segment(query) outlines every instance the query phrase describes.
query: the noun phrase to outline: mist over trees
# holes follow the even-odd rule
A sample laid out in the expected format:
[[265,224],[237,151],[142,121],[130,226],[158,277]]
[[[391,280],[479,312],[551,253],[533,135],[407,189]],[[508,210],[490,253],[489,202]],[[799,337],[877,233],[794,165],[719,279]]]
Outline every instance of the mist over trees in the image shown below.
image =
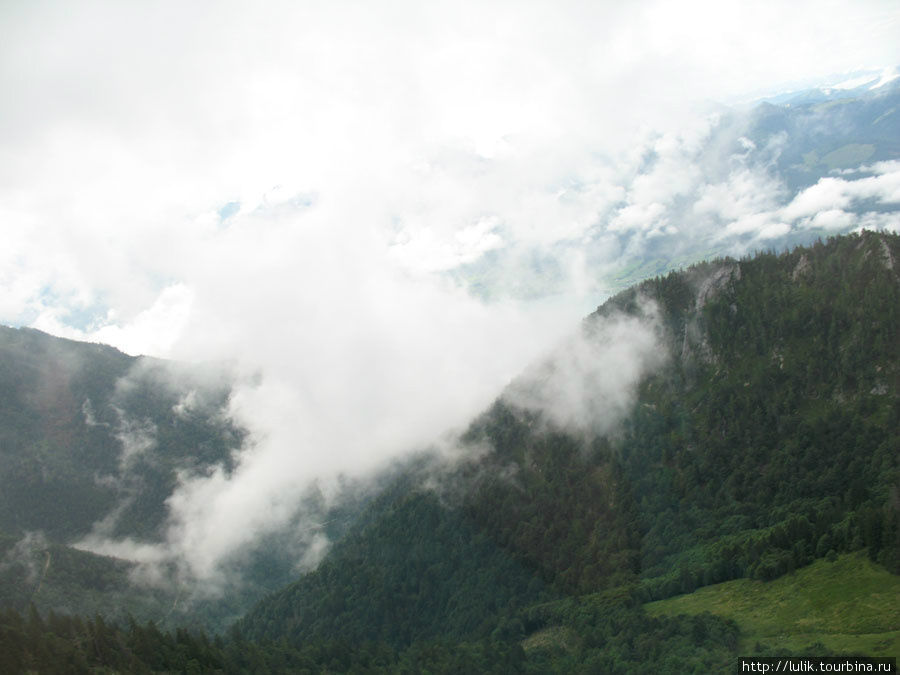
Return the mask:
[[[771,580],[820,560],[860,551],[894,574],[900,573],[900,475],[897,464],[900,309],[900,235],[864,232],[788,251],[706,262],[644,282],[612,298],[582,322],[576,350],[538,362],[468,426],[452,456],[444,452],[415,455],[382,479],[387,489],[344,506],[328,529],[334,543],[318,567],[269,595],[217,637],[208,637],[199,622],[223,627],[223,617],[237,618],[240,602],[201,606],[166,618],[192,617],[192,630],[158,627],[161,605],[147,604],[129,581],[129,564],[67,549],[60,530],[27,540],[13,516],[29,506],[19,492],[4,489],[4,579],[28,579],[24,593],[3,582],[2,656],[13,671],[68,663],[77,673],[101,666],[143,672],[323,672],[406,672],[467,670],[481,672],[671,672],[724,670],[736,656],[741,629],[721,617],[649,617],[641,604],[736,578]],[[18,410],[19,427],[6,427],[6,448],[26,447],[104,428],[123,430],[118,412],[101,408],[103,387],[71,377],[65,386],[24,369],[7,372],[7,416]],[[609,358],[610,326],[630,326],[651,336],[634,381],[623,375],[624,357]],[[151,387],[129,403],[155,421],[158,437],[184,395]],[[544,405],[540,387],[559,393],[567,386],[590,401],[579,409],[605,418],[603,423],[589,426]],[[70,574],[99,615],[91,619],[61,615],[57,604],[72,588],[59,575]],[[72,349],[39,333],[8,331],[5,350],[25,350]],[[569,374],[573,362],[586,363],[595,378],[609,375],[634,391],[626,399]],[[259,596],[269,580],[288,579],[288,571],[263,557],[245,571]],[[127,357],[96,347],[97,355],[121,377]],[[8,450],[6,482],[21,474],[27,456]],[[226,449],[240,431],[202,427]],[[109,472],[122,468],[122,437],[104,461]],[[142,452],[163,452],[173,467],[188,459],[173,445]],[[102,619],[110,599],[124,603],[118,620]],[[87,412],[68,399],[74,392],[99,402]],[[50,409],[61,410],[56,424],[39,424]],[[45,383],[40,400],[21,388]],[[87,510],[80,532],[88,531],[97,512]],[[84,613],[62,605],[67,615]]]

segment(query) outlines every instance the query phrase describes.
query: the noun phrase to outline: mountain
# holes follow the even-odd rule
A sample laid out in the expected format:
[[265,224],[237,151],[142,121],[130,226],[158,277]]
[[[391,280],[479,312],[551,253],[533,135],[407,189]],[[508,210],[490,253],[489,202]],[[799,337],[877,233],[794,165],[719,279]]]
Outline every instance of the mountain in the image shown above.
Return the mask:
[[765,102],[775,104],[789,104],[794,105],[812,101],[819,102],[826,100],[837,100],[847,98],[855,98],[884,90],[888,85],[895,86],[897,78],[896,68],[890,68],[885,70],[872,70],[847,73],[818,82],[814,86],[806,88],[799,87],[773,95],[764,96],[759,102]]
[[[646,620],[633,604],[667,597],[738,577],[772,580],[821,558],[861,550],[895,574],[900,573],[900,476],[898,472],[900,355],[900,236],[864,233],[781,254],[763,253],[745,260],[716,260],[645,282],[609,300],[583,323],[586,338],[605,335],[601,326],[622,316],[656,315],[665,365],[641,380],[634,407],[615,429],[601,435],[559,427],[545,412],[518,408],[509,392],[471,426],[463,440],[474,447],[491,448],[436,480],[451,487],[434,489],[425,479],[399,484],[372,505],[369,517],[337,544],[320,568],[259,604],[239,625],[251,639],[285,639],[294,646],[326,638],[385,641],[398,650],[439,635],[451,640],[521,639],[557,625],[569,631],[581,660],[599,656],[577,627],[578,597],[598,616],[617,607],[639,623]],[[554,354],[540,370],[551,375],[528,386],[546,386],[561,359]],[[466,620],[465,608],[475,608],[486,624]]]
[[167,503],[182,473],[203,472],[216,465],[229,471],[246,432],[231,423],[226,413],[233,376],[224,364],[189,365],[126,355],[110,347],[56,338],[35,330],[0,327],[0,603],[23,612],[31,602],[42,611],[97,614],[123,621],[129,615],[174,626],[180,620],[222,629],[265,592],[290,580],[293,564],[284,560],[278,547],[269,547],[267,554],[252,556],[244,565],[266,571],[255,575],[263,590],[251,583],[226,598],[192,603],[190,589],[159,583],[134,584],[141,567],[133,562],[90,552],[92,538],[158,543],[164,541]]
[[176,472],[231,461],[231,451],[240,446],[241,433],[216,415],[227,402],[229,383],[219,369],[179,366],[154,359],[130,357],[110,347],[58,339],[32,329],[0,328],[0,389],[2,393],[0,437],[0,485],[0,532],[15,535],[38,529],[53,538],[70,539],[87,535],[101,519],[110,534],[156,535],[165,515],[165,501],[174,486]]
[[[779,253],[765,251],[743,259],[716,259],[643,282],[611,298],[583,321],[576,335],[515,380],[461,436],[454,454],[424,452],[392,470],[380,495],[357,503],[320,566],[274,591],[286,574],[278,569],[253,591],[274,590],[215,642],[196,632],[163,633],[153,625],[8,614],[0,616],[0,650],[14,668],[52,662],[52,655],[132,671],[315,672],[720,672],[732,667],[753,630],[742,614],[675,616],[643,605],[739,578],[763,584],[778,578],[782,595],[825,596],[809,586],[831,577],[820,568],[837,560],[848,583],[900,590],[900,510],[900,234],[862,232]],[[46,569],[77,553],[65,546],[107,516],[115,532],[150,532],[161,517],[165,489],[139,497],[154,474],[162,487],[178,468],[223,459],[242,434],[213,413],[227,403],[228,381],[184,368],[172,383],[171,364],[135,361],[107,348],[61,341],[33,331],[7,329],[3,365],[4,465],[5,575],[38,528],[47,541],[33,545],[31,597],[39,606]],[[101,568],[93,558],[66,563],[83,588],[121,590],[128,588],[125,562],[107,559],[108,575],[86,573]],[[66,493],[66,475],[76,476],[69,504],[80,504],[62,525],[35,500],[5,488],[27,478],[37,495]],[[816,644],[797,636],[790,650],[818,655],[854,650],[852,636],[835,643],[819,631]],[[869,612],[867,646],[893,644],[895,614]],[[188,394],[203,389],[202,401],[190,441],[176,434]],[[153,425],[156,442],[129,456],[124,437]],[[753,648],[758,654],[785,653],[770,637],[779,630],[769,624]],[[83,465],[133,486],[115,490],[78,472]],[[840,600],[852,616],[866,597],[844,587]],[[132,504],[141,504],[147,525],[129,525]],[[816,574],[796,575],[817,560]],[[191,446],[208,452],[195,460]]]
[[792,191],[807,187],[835,171],[856,169],[861,165],[896,159],[900,154],[898,98],[900,100],[900,81],[895,80],[879,88],[800,95],[786,104],[762,103],[752,110],[746,135],[758,148],[767,147],[781,137],[779,152],[774,157],[775,167]]

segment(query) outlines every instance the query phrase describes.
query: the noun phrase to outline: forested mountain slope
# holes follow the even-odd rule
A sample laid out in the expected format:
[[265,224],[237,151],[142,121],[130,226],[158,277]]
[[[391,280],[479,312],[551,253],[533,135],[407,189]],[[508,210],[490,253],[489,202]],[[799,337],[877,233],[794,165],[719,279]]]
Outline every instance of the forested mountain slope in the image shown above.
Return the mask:
[[[205,670],[231,672],[719,672],[734,666],[742,629],[727,618],[649,616],[641,605],[730,579],[770,580],[824,557],[850,567],[864,555],[884,570],[900,573],[900,235],[866,232],[782,253],[712,261],[650,280],[612,298],[584,321],[579,334],[520,377],[462,434],[455,453],[425,453],[392,470],[391,485],[355,516],[318,568],[263,600],[226,634],[213,641],[185,630],[166,635],[154,626],[8,613],[0,617],[0,653],[14,669],[66,663],[146,672]],[[30,598],[46,613],[60,602],[41,606],[41,564],[58,560],[98,604],[81,606],[103,613],[100,603],[127,591],[127,564],[65,549],[66,533],[85,534],[118,503],[109,524],[117,533],[152,531],[160,522],[162,500],[142,488],[157,480],[164,495],[175,468],[226,456],[242,433],[211,414],[188,423],[182,417],[191,379],[175,387],[122,386],[166,366],[158,362],[135,370],[133,360],[107,348],[60,342],[36,332],[6,330],[3,361],[3,485],[24,481],[34,490],[3,492],[4,573],[32,579],[12,604],[22,612]],[[31,569],[14,562],[43,517],[32,496],[66,490],[65,476],[89,467],[76,481],[67,523],[35,545]],[[223,379],[204,389],[209,412],[225,403],[228,388]],[[155,442],[129,456],[125,448],[152,428]],[[629,338],[644,345],[636,351],[611,349]],[[50,586],[51,598],[65,598],[74,586]],[[823,645],[808,645],[811,655],[829,653]],[[852,589],[844,588],[841,602],[854,603]],[[119,477],[120,481],[93,481],[93,474]],[[888,635],[900,627],[884,624],[878,629]],[[758,654],[775,649],[763,640]]]
[[[900,479],[898,475],[900,354],[900,292],[897,235],[866,234],[834,240],[780,256],[770,254],[718,268],[730,274],[700,312],[689,312],[692,301],[683,276],[674,275],[645,284],[641,290],[659,297],[667,308],[674,349],[682,348],[679,366],[650,380],[620,446],[621,462],[632,486],[643,530],[641,571],[647,591],[655,598],[738,576],[772,578],[832,551],[848,551],[866,547],[871,558],[900,573],[898,530]],[[633,300],[628,293],[614,300],[624,306]]]
[[[662,365],[640,380],[635,405],[619,424],[601,434],[563,428],[541,410],[517,408],[515,396],[504,395],[470,427],[462,440],[473,447],[491,448],[434,480],[412,481],[377,500],[366,522],[347,536],[316,571],[263,602],[240,623],[246,634],[259,638],[287,638],[294,644],[324,637],[385,640],[400,648],[442,626],[452,639],[520,639],[576,610],[527,610],[549,600],[607,591],[634,602],[671,596],[706,584],[746,576],[768,580],[824,556],[861,549],[894,573],[900,572],[900,480],[898,476],[900,353],[900,236],[863,233],[780,254],[764,253],[749,259],[712,261],[644,283],[611,299],[584,321],[584,335],[604,335],[599,326],[622,315],[654,315],[664,357]],[[488,541],[499,552],[482,555],[475,571],[458,562],[446,569],[447,551],[472,551]],[[456,591],[462,587],[483,616],[501,616],[484,625],[462,622]],[[492,581],[498,569],[531,571],[533,583],[523,585],[511,571],[503,574],[506,584]]]
[[110,347],[61,339],[34,330],[0,327],[0,605],[25,610],[31,601],[43,611],[98,613],[123,619],[127,613],[159,620],[168,614],[178,589],[133,588],[129,578],[133,563],[70,548],[88,535],[155,541],[163,539],[167,500],[176,485],[178,471],[196,471],[217,463],[229,466],[244,434],[222,414],[231,389],[230,374],[219,365],[192,366],[126,355]]
[[241,433],[220,414],[231,388],[225,372],[218,368],[190,367],[148,358],[130,357],[110,347],[59,339],[32,329],[0,328],[0,531],[13,535],[37,529],[51,537],[69,540],[88,534],[97,522],[115,513],[108,523],[110,534],[153,537],[167,514],[163,503],[174,487],[175,470],[231,461],[231,451],[240,445]]

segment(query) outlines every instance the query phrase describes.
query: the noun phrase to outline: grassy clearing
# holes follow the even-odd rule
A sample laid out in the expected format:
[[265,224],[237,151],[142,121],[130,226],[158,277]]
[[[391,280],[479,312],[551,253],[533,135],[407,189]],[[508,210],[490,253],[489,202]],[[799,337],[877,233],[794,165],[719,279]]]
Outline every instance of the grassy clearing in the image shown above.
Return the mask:
[[859,165],[869,158],[875,152],[875,146],[870,144],[847,144],[827,154],[822,158],[822,162],[826,164],[830,170],[840,168],[851,168]]
[[900,579],[870,561],[862,552],[838,557],[834,562],[820,560],[807,567],[769,582],[741,579],[699,589],[692,593],[646,604],[646,610],[653,615],[697,614],[707,612],[735,620],[742,630],[741,652],[751,653],[757,642],[764,645],[798,651],[818,642],[837,652],[884,656],[900,655]]

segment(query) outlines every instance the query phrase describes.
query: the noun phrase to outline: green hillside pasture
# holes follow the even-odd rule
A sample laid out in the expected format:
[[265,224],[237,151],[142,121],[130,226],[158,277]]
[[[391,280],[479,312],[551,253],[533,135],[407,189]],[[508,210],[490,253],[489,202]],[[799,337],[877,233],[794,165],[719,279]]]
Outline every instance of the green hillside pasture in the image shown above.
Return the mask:
[[646,604],[645,609],[652,615],[700,614],[706,612],[735,620],[741,630],[740,652],[751,654],[758,643],[772,650],[801,651],[818,642],[835,653],[877,656],[895,656],[900,653],[900,576],[895,576],[870,561],[863,552],[839,556],[833,563],[821,559],[809,566],[769,582],[743,579],[707,586],[692,593]]
[[872,155],[875,151],[875,146],[870,144],[847,144],[827,154],[822,158],[822,162],[831,170],[841,168],[852,168],[860,165]]

